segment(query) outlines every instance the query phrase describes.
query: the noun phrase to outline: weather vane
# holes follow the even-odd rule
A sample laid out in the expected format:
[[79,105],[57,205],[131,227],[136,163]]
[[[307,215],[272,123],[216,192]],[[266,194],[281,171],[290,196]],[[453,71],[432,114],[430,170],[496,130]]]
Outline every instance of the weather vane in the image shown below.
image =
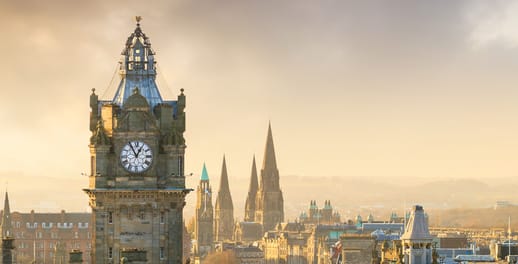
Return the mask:
[[142,17],[140,16],[135,16],[135,19],[137,23],[138,25],[142,19]]

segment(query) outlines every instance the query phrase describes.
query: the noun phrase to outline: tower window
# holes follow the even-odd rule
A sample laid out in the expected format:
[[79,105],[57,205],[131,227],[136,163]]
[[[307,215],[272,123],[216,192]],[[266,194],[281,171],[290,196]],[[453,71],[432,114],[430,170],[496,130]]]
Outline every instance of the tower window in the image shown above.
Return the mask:
[[164,247],[160,247],[160,259],[164,259],[165,257]]
[[113,251],[112,247],[109,247],[108,252],[108,258],[111,259],[113,258]]
[[113,223],[113,214],[114,213],[110,212],[108,214],[108,223],[111,224]]
[[165,220],[165,213],[164,212],[160,212],[160,224],[164,224]]
[[183,158],[184,157],[180,156],[178,158],[178,175],[180,176],[184,176],[183,172],[184,168],[183,170],[184,161],[183,163]]

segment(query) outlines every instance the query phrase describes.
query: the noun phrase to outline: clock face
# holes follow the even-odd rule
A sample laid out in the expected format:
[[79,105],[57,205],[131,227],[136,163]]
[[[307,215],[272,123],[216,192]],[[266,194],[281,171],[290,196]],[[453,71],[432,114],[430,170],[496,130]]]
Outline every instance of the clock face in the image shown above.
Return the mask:
[[150,147],[145,143],[141,141],[130,141],[121,149],[120,159],[121,163],[125,170],[129,172],[136,173],[140,173],[146,171],[151,166],[153,157],[152,151]]

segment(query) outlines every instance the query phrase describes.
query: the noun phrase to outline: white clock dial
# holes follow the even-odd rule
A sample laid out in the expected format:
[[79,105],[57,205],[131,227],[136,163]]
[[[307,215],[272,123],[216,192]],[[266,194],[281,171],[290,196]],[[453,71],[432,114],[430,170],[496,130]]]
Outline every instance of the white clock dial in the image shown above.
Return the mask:
[[120,156],[121,165],[129,172],[136,173],[140,173],[146,171],[151,166],[153,158],[153,154],[151,148],[145,143],[141,141],[130,141],[122,148]]

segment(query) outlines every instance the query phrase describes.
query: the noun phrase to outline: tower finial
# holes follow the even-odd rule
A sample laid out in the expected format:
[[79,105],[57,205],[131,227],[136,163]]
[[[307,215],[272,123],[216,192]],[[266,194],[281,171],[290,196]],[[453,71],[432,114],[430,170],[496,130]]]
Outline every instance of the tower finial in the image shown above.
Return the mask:
[[135,16],[135,19],[137,26],[140,26],[140,22],[142,19],[142,17],[140,16]]

